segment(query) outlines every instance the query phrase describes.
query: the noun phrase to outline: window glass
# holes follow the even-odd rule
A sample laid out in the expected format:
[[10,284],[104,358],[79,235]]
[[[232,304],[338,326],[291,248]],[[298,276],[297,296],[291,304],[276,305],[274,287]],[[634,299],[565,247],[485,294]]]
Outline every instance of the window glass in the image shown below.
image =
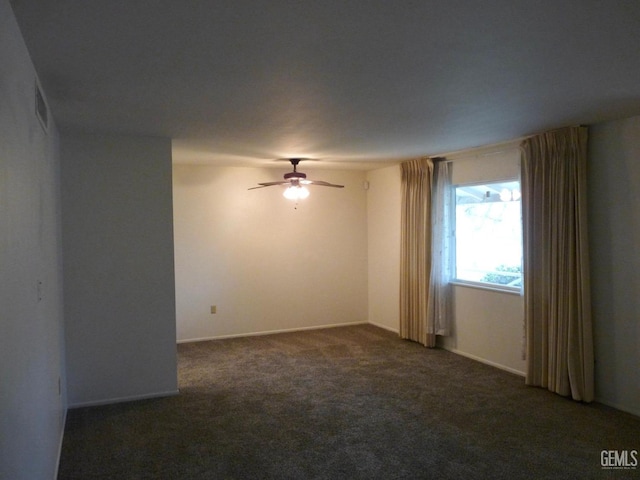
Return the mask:
[[507,288],[520,289],[522,282],[522,228],[520,198],[520,186],[518,181],[509,181],[472,185],[459,185],[455,187],[455,238],[456,280],[461,281],[474,282]]

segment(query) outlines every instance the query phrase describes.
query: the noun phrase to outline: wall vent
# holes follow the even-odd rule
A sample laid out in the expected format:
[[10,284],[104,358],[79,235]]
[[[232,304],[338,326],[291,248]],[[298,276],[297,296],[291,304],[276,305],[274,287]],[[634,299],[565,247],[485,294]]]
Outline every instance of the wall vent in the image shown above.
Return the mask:
[[41,91],[37,83],[36,82],[35,89],[35,111],[38,118],[43,129],[47,133],[48,131],[48,109]]

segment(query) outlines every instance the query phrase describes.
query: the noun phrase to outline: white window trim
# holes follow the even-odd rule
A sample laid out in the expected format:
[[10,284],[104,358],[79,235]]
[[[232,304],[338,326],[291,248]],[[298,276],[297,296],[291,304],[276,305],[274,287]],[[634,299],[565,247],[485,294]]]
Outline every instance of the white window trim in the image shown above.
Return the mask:
[[501,293],[505,293],[518,296],[522,295],[522,289],[518,287],[501,286],[501,285],[482,282],[476,282],[458,279],[454,279],[449,282],[450,284],[456,286],[484,290]]
[[[457,187],[480,185],[488,183],[516,182],[520,183],[520,179],[510,176],[504,179],[488,182],[467,182],[459,184],[451,184],[452,203],[453,207],[451,210],[451,223],[453,227],[453,245],[451,246],[452,258],[452,271],[457,274],[457,231],[456,227],[457,223],[456,214],[456,210],[457,204],[455,196],[455,192]],[[522,287],[515,287],[485,282],[473,281],[454,277],[449,283],[453,285],[471,288],[522,295]],[[521,283],[523,286],[524,280],[524,272],[521,272]],[[523,267],[521,259],[521,269]]]

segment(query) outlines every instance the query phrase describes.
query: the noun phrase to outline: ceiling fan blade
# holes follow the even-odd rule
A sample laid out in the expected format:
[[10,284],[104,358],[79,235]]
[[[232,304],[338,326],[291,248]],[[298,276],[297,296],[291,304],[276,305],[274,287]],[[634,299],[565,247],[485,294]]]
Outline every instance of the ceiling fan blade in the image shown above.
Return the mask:
[[258,186],[249,188],[248,190],[262,188],[270,186],[279,185],[286,185],[291,183],[288,181],[276,181],[274,182],[266,182],[257,184],[260,186]]
[[325,181],[313,180],[304,180],[306,181],[301,181],[301,183],[306,184],[322,186],[325,186],[337,188],[344,188],[344,185],[331,184],[331,183]]

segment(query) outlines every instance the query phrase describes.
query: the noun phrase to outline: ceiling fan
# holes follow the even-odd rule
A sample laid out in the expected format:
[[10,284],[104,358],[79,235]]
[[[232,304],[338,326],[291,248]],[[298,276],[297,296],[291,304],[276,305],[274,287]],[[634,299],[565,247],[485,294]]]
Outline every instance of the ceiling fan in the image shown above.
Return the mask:
[[338,188],[344,188],[344,186],[330,183],[325,181],[315,180],[308,180],[306,174],[297,171],[297,167],[302,158],[293,158],[289,160],[293,167],[293,171],[285,174],[283,181],[267,182],[259,183],[257,187],[248,188],[249,190],[261,188],[278,185],[288,185],[288,187],[283,194],[286,198],[294,200],[303,199],[309,196],[309,192],[305,185],[314,185]]

